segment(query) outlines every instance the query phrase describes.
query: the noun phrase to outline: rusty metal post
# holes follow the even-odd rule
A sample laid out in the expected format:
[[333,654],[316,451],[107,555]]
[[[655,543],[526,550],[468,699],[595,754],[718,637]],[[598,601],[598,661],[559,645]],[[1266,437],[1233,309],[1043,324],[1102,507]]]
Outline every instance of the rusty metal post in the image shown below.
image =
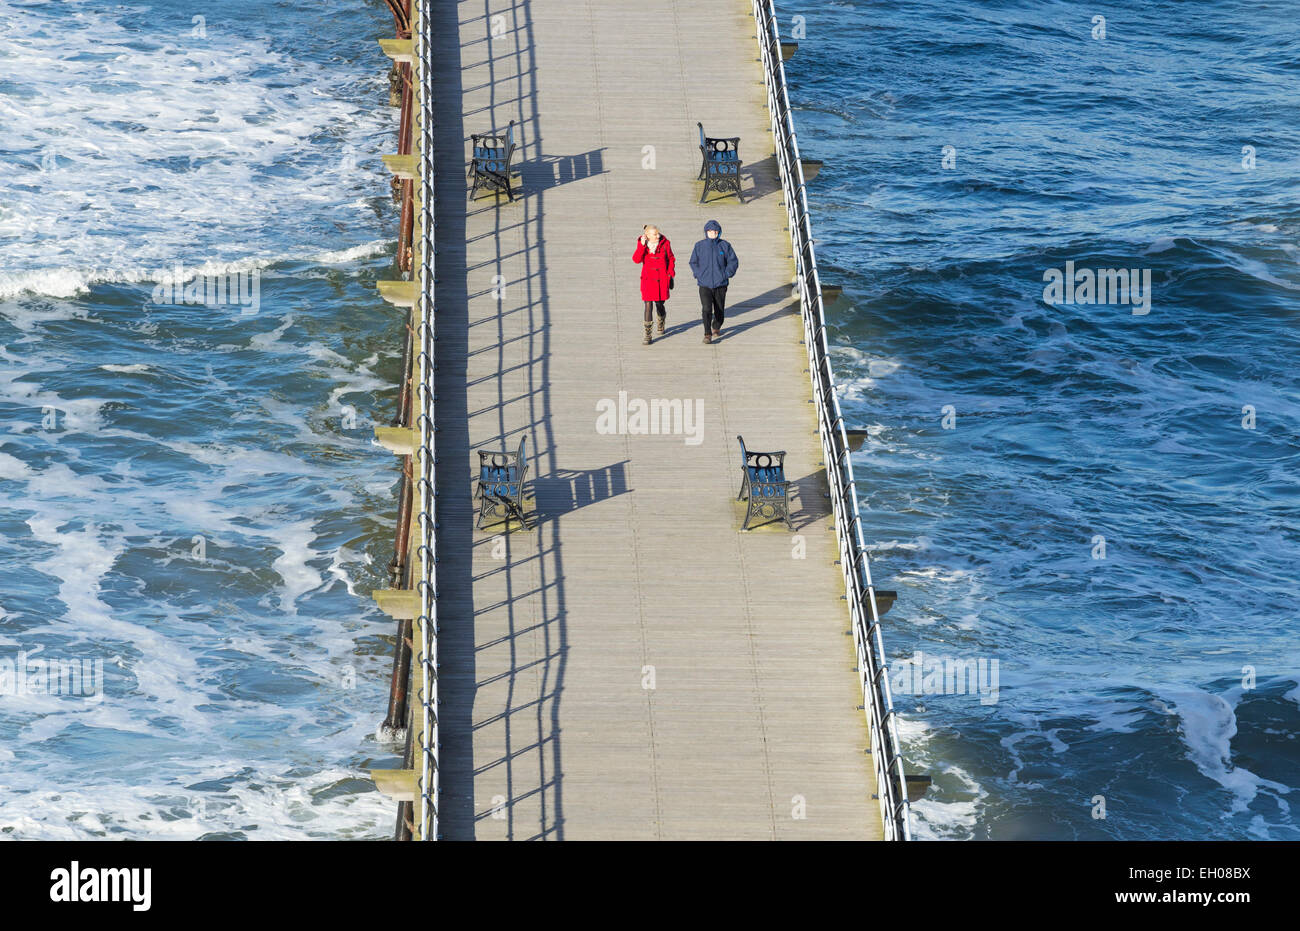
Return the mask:
[[[383,724],[385,730],[395,731],[405,723],[408,702],[407,698],[412,652],[411,647],[412,623],[409,619],[399,620],[390,685],[390,696],[388,712]],[[409,588],[409,574],[408,548],[413,496],[411,456],[405,456],[403,460],[402,479],[395,553],[390,567],[390,586],[396,588]]]
[[[414,816],[414,809],[413,802],[400,802],[397,811],[394,840],[399,841],[412,841]],[[412,736],[414,729],[408,725],[405,747],[403,757],[403,769],[411,769],[413,765],[413,755]]]

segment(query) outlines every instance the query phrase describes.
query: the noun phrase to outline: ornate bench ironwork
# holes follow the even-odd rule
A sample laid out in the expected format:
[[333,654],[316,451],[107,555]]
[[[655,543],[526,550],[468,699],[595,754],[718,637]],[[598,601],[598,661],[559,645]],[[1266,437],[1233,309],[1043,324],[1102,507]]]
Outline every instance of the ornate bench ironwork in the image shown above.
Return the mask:
[[508,530],[510,517],[514,516],[526,530],[530,527],[524,514],[523,503],[528,470],[526,455],[526,437],[522,437],[516,452],[479,450],[479,475],[474,495],[479,501],[479,510],[476,528],[482,529],[487,518],[504,519]]
[[743,529],[748,530],[751,519],[758,518],[766,522],[783,518],[788,528],[792,530],[790,496],[793,483],[786,480],[784,472],[784,450],[771,452],[756,452],[747,450],[742,436],[737,435],[742,455],[742,483],[737,500],[747,500],[747,509]]
[[741,192],[740,185],[742,161],[739,156],[739,137],[707,137],[701,123],[697,123],[699,131],[702,162],[698,180],[702,179],[705,183],[701,198],[702,203],[710,190],[735,193],[739,199]]
[[472,134],[469,174],[472,184],[469,196],[472,201],[480,188],[505,193],[512,202],[515,198],[515,192],[511,181],[514,156],[517,150],[514,132],[514,120],[509,125],[506,134]]

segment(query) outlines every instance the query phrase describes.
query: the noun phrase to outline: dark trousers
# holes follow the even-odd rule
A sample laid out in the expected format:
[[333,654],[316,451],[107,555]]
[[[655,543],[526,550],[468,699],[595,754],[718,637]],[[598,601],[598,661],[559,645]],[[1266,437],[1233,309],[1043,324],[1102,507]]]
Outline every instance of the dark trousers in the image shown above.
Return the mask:
[[720,330],[724,321],[727,284],[720,287],[711,288],[703,286],[699,287],[702,309],[702,318],[705,331]]

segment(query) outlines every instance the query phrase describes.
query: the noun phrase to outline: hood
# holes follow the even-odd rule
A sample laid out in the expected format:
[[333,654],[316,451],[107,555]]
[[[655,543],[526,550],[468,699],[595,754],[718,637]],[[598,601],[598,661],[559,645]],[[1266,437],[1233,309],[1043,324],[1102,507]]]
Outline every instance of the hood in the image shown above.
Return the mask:
[[717,220],[710,220],[705,224],[704,229],[706,236],[709,230],[716,230],[720,238],[722,229]]

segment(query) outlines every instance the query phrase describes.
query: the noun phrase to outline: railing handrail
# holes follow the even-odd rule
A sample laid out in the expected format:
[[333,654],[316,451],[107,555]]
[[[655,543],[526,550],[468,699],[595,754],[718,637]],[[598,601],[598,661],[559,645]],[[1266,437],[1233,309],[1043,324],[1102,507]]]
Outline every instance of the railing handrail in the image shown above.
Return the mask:
[[417,697],[421,704],[420,753],[417,788],[419,802],[418,839],[435,841],[439,836],[439,807],[440,783],[438,711],[438,672],[435,505],[436,499],[435,451],[434,320],[434,167],[432,137],[434,119],[430,0],[418,0],[415,45],[415,65],[419,70],[416,81],[420,204],[416,308],[419,382],[416,388],[418,447],[416,453],[420,475],[417,482],[420,574],[418,593],[419,614],[415,622],[420,641],[421,687]]
[[805,183],[791,111],[773,0],[752,0],[777,156],[796,265],[796,275],[816,411],[830,489],[840,557],[850,609],[859,672],[871,738],[871,751],[886,840],[911,840],[910,809],[879,618],[858,503],[854,491],[854,478],[846,431],[830,363],[820,283],[812,237]]

